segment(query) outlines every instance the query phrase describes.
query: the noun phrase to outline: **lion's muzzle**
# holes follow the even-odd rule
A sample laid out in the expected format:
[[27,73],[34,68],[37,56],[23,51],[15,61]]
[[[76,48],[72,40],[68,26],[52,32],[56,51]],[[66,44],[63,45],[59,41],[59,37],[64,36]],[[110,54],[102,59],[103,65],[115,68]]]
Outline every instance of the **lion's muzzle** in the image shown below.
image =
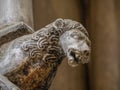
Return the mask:
[[68,54],[69,52],[68,57],[68,64],[73,67],[78,66],[79,63],[86,64],[84,63],[88,63],[90,56],[90,50],[78,51],[80,50],[69,49]]

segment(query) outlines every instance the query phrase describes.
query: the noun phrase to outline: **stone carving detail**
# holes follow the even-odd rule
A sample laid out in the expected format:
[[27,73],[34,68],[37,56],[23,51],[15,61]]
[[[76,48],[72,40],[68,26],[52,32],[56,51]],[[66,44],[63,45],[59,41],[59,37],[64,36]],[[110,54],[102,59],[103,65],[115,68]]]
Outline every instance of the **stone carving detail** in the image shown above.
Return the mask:
[[[9,43],[8,49],[4,54],[0,63],[0,74],[1,74],[7,77],[10,81],[16,85],[22,90],[48,90],[49,87],[56,73],[57,68],[64,58],[67,57],[69,65],[73,66],[73,67],[78,65],[80,63],[86,63],[89,61],[90,53],[90,47],[91,43],[88,37],[88,34],[84,27],[79,23],[78,22],[67,19],[57,19],[57,20],[32,34],[26,35],[18,38]],[[4,45],[0,48],[4,48],[5,47]]]

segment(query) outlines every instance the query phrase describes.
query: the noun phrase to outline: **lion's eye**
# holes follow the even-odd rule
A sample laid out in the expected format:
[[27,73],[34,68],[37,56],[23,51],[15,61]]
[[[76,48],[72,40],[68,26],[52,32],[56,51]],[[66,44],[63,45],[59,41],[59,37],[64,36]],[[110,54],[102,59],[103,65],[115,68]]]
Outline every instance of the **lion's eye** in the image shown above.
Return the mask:
[[75,39],[79,39],[79,36],[77,35],[71,36]]
[[76,32],[75,32],[70,35],[72,38],[81,40],[85,38],[84,37],[80,35]]

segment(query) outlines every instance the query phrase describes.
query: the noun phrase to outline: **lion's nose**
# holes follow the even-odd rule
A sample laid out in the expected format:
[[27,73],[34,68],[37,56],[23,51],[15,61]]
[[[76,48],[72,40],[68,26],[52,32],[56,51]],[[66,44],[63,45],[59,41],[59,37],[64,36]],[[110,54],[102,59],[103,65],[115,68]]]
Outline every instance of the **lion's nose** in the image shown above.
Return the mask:
[[88,50],[84,50],[83,53],[85,56],[89,56],[90,55],[90,51]]

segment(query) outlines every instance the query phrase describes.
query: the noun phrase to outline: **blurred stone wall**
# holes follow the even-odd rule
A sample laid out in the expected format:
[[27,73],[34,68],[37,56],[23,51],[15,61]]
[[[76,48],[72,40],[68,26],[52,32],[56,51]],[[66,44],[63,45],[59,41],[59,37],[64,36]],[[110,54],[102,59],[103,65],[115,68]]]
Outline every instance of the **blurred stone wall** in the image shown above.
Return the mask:
[[[119,67],[120,63],[119,58],[120,60],[119,53],[119,33],[119,29],[117,25],[118,24],[117,19],[118,19],[120,18],[117,15],[116,17],[117,9],[119,9],[120,8],[116,8],[115,1],[115,0],[91,0],[90,5],[90,10],[88,23],[89,27],[88,27],[90,31],[89,30],[92,42],[92,59],[90,65],[91,79],[91,90],[120,90],[120,76]],[[120,0],[116,0],[119,1],[118,3],[120,3]],[[120,23],[119,24],[120,26]]]

